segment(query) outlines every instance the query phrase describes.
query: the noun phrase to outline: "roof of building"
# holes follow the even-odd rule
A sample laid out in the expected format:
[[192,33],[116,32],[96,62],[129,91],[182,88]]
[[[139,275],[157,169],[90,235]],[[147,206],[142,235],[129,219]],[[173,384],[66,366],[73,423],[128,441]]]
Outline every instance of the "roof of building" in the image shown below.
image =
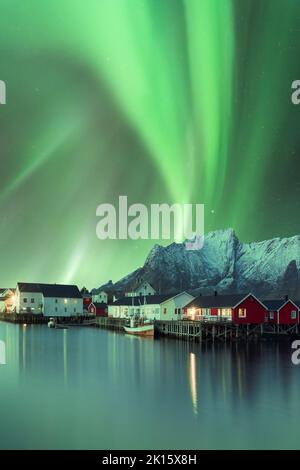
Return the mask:
[[105,308],[107,307],[107,303],[103,302],[93,302],[89,305],[93,305],[97,308]]
[[83,298],[77,286],[75,285],[50,284],[32,283],[18,283],[18,287],[20,292],[38,293],[42,293],[44,297],[49,298],[47,297],[62,298]]
[[266,306],[268,310],[273,310],[275,311],[281,308],[287,301],[284,299],[275,299],[273,300],[264,300],[262,301],[265,306]]
[[264,304],[268,309],[269,310],[273,311],[272,310],[276,311],[281,309],[283,306],[289,302],[290,302],[297,307],[300,307],[300,301],[294,301],[290,299],[276,299],[274,300],[264,300],[263,302]]
[[133,292],[143,288],[145,285],[150,286],[155,292],[155,290],[151,284],[148,281],[144,280],[138,280],[134,282],[126,289],[126,292]]
[[141,296],[137,296],[133,297],[129,296],[123,297],[118,299],[110,305],[116,305],[135,306],[150,305],[159,304],[165,301],[166,300],[174,297],[174,294],[168,294],[164,295],[157,295]]
[[17,285],[19,291],[22,292],[38,293],[41,292],[41,284],[35,283],[28,283],[18,282]]
[[192,307],[207,308],[227,308],[236,306],[240,302],[247,297],[247,294],[236,294],[232,295],[223,295],[203,296],[199,296],[191,301],[186,307],[188,308]]
[[10,291],[14,293],[15,292],[15,288],[0,288],[0,296],[4,296],[3,295]]

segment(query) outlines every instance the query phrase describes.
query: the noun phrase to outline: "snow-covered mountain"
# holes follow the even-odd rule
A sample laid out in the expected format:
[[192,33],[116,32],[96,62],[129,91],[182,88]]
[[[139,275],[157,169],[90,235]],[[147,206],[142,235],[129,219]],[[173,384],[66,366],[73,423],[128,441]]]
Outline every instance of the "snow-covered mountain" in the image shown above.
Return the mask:
[[240,242],[232,228],[208,233],[205,238],[202,250],[192,251],[186,250],[185,244],[173,243],[165,247],[156,244],[150,252],[143,266],[114,284],[110,283],[99,288],[123,292],[130,289],[130,286],[140,281],[148,281],[158,292],[177,292],[181,290],[193,291],[197,293],[210,294],[215,290],[221,293],[241,293],[250,291],[261,297],[281,297],[287,294],[295,298],[300,298],[300,235],[289,238],[280,238],[247,244]]

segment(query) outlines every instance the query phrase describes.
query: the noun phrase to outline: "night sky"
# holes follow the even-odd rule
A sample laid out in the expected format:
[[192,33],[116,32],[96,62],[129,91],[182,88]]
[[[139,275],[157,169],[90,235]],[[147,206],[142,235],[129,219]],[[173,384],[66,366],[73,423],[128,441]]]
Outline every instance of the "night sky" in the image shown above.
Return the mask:
[[232,227],[242,241],[256,241],[274,237],[300,234],[300,107],[291,103],[291,83],[300,77],[300,0],[0,0],[0,78],[7,84],[7,104],[0,107],[0,148],[1,174],[0,197],[0,248],[1,258],[0,287],[14,286],[17,281],[73,282],[95,288],[109,279],[117,280],[142,264],[154,241],[100,241],[96,236],[96,208],[101,202],[117,203],[118,195],[128,195],[129,203],[196,202],[205,204],[205,231]]

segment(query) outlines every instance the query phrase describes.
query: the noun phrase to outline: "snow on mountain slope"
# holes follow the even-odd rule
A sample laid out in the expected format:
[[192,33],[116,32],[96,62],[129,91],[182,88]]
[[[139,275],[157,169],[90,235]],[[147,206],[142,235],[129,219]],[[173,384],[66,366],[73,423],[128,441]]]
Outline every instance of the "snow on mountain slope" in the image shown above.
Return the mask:
[[232,229],[210,232],[205,236],[204,245],[201,250],[191,251],[186,250],[185,245],[173,243],[165,247],[156,244],[149,253],[143,266],[111,286],[112,290],[123,291],[129,290],[131,284],[141,281],[148,281],[159,292],[175,292],[181,290],[196,290],[205,294],[217,290],[221,293],[252,292],[261,296],[280,296],[287,294],[300,296],[300,236],[282,239],[278,238],[254,243],[241,243]]

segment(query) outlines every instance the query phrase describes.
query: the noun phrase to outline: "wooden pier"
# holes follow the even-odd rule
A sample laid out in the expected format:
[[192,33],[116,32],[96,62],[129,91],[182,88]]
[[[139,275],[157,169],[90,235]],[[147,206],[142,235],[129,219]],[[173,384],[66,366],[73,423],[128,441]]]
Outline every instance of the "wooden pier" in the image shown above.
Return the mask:
[[189,341],[204,342],[210,342],[219,341],[223,342],[230,341],[249,341],[258,340],[264,338],[282,338],[297,337],[299,333],[299,325],[273,325],[267,324],[253,325],[249,324],[243,325],[238,325],[228,321],[185,321],[155,321],[155,331],[156,335],[171,337]]
[[107,329],[122,331],[124,331],[122,326],[125,326],[126,320],[127,319],[122,318],[102,317],[97,317],[96,320],[96,327]]
[[[292,325],[277,325],[266,323],[257,325],[249,324],[240,325],[227,321],[212,321],[208,320],[204,321],[190,321],[186,320],[176,321],[157,320],[154,323],[156,337],[162,336],[179,339],[187,341],[203,342],[252,341],[256,341],[265,338],[275,339],[300,337],[300,325],[296,324]],[[41,315],[19,314],[7,314],[1,313],[0,320],[18,324],[44,324],[48,323],[48,318]],[[97,317],[94,326],[96,327],[118,331],[124,331],[123,328],[127,320],[125,318]],[[80,326],[80,320],[76,323]]]
[[41,315],[28,314],[24,313],[25,314],[5,313],[1,313],[0,316],[0,320],[3,321],[18,324],[44,324],[48,323],[49,319],[48,318]]

